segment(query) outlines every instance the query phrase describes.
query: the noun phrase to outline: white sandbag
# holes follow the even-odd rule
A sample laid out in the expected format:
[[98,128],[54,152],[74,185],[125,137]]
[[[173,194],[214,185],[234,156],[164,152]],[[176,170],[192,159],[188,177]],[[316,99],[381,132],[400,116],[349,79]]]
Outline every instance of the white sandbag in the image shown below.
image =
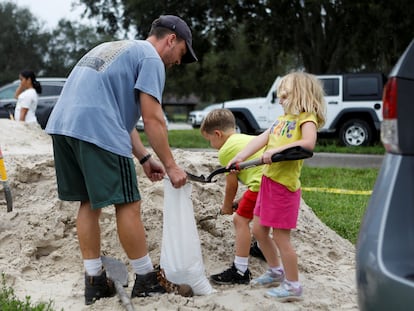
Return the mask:
[[164,198],[163,231],[160,261],[160,265],[164,270],[167,279],[177,284],[187,284],[191,286],[195,295],[207,295],[213,293],[214,291],[205,274],[205,268],[203,262],[199,237],[195,221],[191,197],[192,185],[188,183],[179,189],[175,189],[172,185],[169,179],[164,179]]

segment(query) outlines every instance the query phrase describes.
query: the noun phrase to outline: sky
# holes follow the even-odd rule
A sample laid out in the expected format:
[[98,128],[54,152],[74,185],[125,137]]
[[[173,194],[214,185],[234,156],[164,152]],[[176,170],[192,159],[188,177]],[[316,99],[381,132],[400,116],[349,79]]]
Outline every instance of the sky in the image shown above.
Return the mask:
[[[79,16],[82,12],[82,8],[78,8],[73,10],[71,6],[73,0],[10,0],[14,3],[19,7],[25,7],[29,9],[34,16],[45,23],[47,28],[51,29],[56,27],[59,20],[63,18],[74,21],[81,21]],[[83,20],[82,24],[86,24]],[[6,0],[1,0],[2,2]]]

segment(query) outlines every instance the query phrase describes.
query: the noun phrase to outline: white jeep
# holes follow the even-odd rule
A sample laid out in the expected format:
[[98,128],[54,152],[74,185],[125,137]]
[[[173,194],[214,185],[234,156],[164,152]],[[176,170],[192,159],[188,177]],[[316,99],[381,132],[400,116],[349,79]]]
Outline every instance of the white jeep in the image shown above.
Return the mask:
[[[326,95],[327,113],[326,123],[320,131],[321,134],[328,133],[332,135],[336,135],[341,143],[348,146],[362,146],[371,144],[379,138],[379,132],[382,119],[382,93],[386,78],[380,73],[359,73],[357,74],[331,75],[319,75],[317,76],[323,83]],[[278,103],[275,93],[277,83],[280,78],[278,76],[273,83],[266,97],[260,97],[228,101],[223,103],[223,107],[232,111],[235,116],[238,131],[243,133],[256,134],[260,133],[272,125],[277,116],[283,113],[282,107]]]

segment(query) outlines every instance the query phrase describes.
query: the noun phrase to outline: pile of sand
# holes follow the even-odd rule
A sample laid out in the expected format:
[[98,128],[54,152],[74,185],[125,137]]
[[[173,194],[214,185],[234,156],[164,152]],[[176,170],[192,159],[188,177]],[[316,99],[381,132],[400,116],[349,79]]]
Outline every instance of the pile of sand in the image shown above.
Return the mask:
[[[103,299],[88,307],[84,306],[84,283],[83,267],[78,246],[75,223],[78,204],[59,201],[57,197],[53,158],[50,137],[41,130],[18,122],[0,119],[0,142],[14,199],[14,210],[7,214],[5,200],[0,196],[0,272],[5,274],[8,285],[13,287],[18,297],[30,296],[32,302],[53,300],[56,310],[123,310],[118,298]],[[306,204],[302,202],[298,228],[293,234],[293,242],[298,252],[300,277],[304,287],[304,301],[297,303],[279,303],[264,297],[264,289],[258,289],[245,285],[215,287],[217,293],[189,298],[168,294],[157,297],[132,299],[137,310],[353,310],[357,310],[355,276],[355,248],[350,242],[341,238],[320,221]],[[192,201],[207,275],[221,271],[229,266],[234,256],[234,234],[232,217],[219,215],[223,194],[224,178],[220,177],[217,183],[209,184],[193,183]],[[163,182],[151,183],[144,175],[137,164],[140,191],[143,198],[142,213],[148,237],[150,256],[155,264],[159,262],[162,232]],[[175,159],[185,169],[196,174],[207,174],[218,166],[216,152],[199,152],[174,150]],[[126,257],[120,246],[117,236],[113,207],[105,208],[101,220],[102,230],[102,251],[127,263]],[[254,277],[265,271],[266,263],[256,258],[250,258],[250,269]],[[133,284],[132,272],[130,268],[129,293]]]

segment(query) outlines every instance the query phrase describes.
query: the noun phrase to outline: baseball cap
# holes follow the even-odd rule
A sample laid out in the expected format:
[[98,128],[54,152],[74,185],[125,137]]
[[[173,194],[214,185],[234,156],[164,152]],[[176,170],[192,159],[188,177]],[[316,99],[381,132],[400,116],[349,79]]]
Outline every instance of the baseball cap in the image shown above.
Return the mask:
[[158,27],[163,27],[169,29],[173,31],[181,38],[186,41],[187,52],[182,58],[181,63],[190,63],[198,61],[198,60],[192,47],[192,34],[190,29],[186,23],[180,17],[173,15],[161,15],[159,18],[153,21],[152,26],[153,28]]

